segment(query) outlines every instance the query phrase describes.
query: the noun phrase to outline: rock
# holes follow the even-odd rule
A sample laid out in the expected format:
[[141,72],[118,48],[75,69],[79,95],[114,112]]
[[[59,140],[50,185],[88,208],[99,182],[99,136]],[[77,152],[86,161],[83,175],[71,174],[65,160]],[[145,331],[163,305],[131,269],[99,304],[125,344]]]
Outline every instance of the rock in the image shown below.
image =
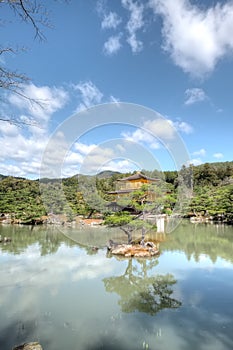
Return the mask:
[[133,245],[122,244],[118,244],[120,245],[116,245],[111,248],[110,249],[110,250],[112,254],[120,255],[124,255],[128,253],[129,255],[130,250],[132,246]]
[[26,343],[15,347],[11,350],[43,350],[41,345],[37,342],[29,342],[31,343]]
[[93,252],[97,252],[99,248],[95,246],[93,246],[92,249]]
[[115,244],[111,247],[107,247],[113,255],[119,255],[127,257],[149,257],[154,256],[159,254],[159,251],[157,246],[152,242],[146,242],[144,246],[137,244],[139,245],[129,244]]

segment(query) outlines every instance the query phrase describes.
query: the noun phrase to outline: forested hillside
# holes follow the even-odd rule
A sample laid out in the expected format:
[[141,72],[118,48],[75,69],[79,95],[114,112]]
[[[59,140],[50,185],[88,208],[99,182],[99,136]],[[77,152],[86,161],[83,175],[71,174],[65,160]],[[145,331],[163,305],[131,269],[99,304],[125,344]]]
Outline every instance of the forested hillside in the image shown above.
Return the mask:
[[[72,221],[75,215],[81,215],[88,216],[94,213],[99,204],[97,196],[91,193],[89,195],[88,201],[83,196],[82,186],[80,186],[80,182],[89,184],[88,181],[92,181],[97,189],[99,197],[111,201],[111,197],[107,193],[114,190],[117,179],[130,175],[116,172],[104,172],[93,178],[81,176],[75,176],[68,178],[62,180],[63,195],[58,195],[59,191],[60,182],[56,180],[45,179],[41,184],[38,180],[31,180],[20,178],[8,177],[0,175],[0,213],[9,215],[15,221],[19,220],[25,223],[29,223],[49,214],[65,214],[68,221]],[[233,162],[221,162],[219,163],[207,163],[202,165],[183,168],[182,172],[192,173],[192,182],[194,190],[192,199],[186,209],[186,215],[209,215],[217,217],[223,217],[232,222],[233,212]],[[165,179],[171,195],[167,196],[166,209],[172,209],[175,203],[178,184],[178,172],[174,171],[166,171],[163,173],[156,171],[145,171],[143,172],[153,177],[159,177]],[[43,202],[40,193],[41,187],[43,190]]]
[[[233,162],[221,162],[217,163],[208,163],[197,166],[189,166],[192,174],[193,188],[193,197],[187,209],[187,215],[208,215],[220,218],[222,216],[229,221],[232,221],[233,215]],[[178,174],[175,172],[165,172],[165,177],[166,181],[172,184],[176,188],[178,181]]]

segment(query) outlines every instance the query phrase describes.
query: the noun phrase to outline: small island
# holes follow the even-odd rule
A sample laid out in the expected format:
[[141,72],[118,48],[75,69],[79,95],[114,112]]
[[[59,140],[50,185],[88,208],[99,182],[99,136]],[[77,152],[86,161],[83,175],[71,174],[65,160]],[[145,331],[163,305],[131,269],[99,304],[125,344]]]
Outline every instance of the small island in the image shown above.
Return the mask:
[[41,345],[37,342],[32,342],[28,343],[25,343],[21,345],[14,347],[13,350],[43,350]]
[[107,247],[109,252],[114,255],[122,256],[127,257],[146,258],[159,255],[159,249],[158,244],[156,244],[152,242],[147,242],[143,245],[139,244],[117,244],[111,241],[110,240],[108,247]]

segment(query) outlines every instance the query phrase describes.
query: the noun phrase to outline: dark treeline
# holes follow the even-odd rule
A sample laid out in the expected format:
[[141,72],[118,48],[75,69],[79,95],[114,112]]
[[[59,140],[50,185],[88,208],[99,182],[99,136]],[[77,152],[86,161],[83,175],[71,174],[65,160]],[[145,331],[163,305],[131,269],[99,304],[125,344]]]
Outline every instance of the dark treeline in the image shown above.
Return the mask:
[[[194,187],[201,186],[214,186],[228,184],[230,179],[233,179],[233,162],[217,162],[215,163],[207,163],[196,166],[190,165],[191,166],[185,169],[189,169],[192,176],[193,183]],[[150,171],[143,171],[149,175],[153,177],[163,177],[166,182],[170,183],[176,187],[178,184],[178,175],[179,175],[177,171],[169,171],[159,172],[158,170]]]
[[[129,173],[125,174],[110,171],[103,172],[94,177],[76,176],[64,179],[62,181],[46,179],[41,182],[37,180],[30,180],[22,178],[10,177],[0,175],[0,213],[5,214],[9,214],[14,221],[18,219],[26,223],[51,213],[56,214],[65,214],[68,221],[72,221],[75,215],[80,215],[87,216],[96,211],[101,207],[101,200],[111,201],[111,196],[107,193],[115,189],[116,181],[120,178],[130,175]],[[166,209],[172,209],[175,204],[176,194],[180,179],[180,173],[193,188],[193,195],[190,202],[187,204],[186,215],[198,215],[219,217],[223,217],[230,221],[232,220],[233,212],[233,162],[220,162],[218,163],[208,163],[196,166],[183,167],[179,173],[176,171],[170,171],[160,172],[156,170],[152,171],[142,171],[148,176],[162,178],[166,183],[170,193],[167,197]],[[90,189],[87,201],[87,197],[83,195],[83,185]],[[43,193],[43,199],[41,195],[41,189]],[[62,191],[58,190],[62,187]],[[91,190],[95,187],[95,191]]]

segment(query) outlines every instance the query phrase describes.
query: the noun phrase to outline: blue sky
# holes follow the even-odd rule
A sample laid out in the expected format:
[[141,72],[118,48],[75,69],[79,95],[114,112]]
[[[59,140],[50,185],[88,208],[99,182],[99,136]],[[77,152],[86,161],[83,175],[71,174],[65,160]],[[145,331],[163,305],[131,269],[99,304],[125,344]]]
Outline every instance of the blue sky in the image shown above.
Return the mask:
[[[189,162],[197,165],[205,162],[224,161],[232,161],[232,134],[233,48],[233,5],[232,1],[138,0],[99,1],[95,0],[72,0],[67,3],[52,1],[46,3],[52,28],[41,27],[47,41],[42,42],[34,38],[33,27],[22,22],[2,3],[1,8],[5,22],[2,28],[2,42],[4,46],[23,47],[28,49],[17,54],[5,54],[1,59],[1,65],[23,72],[32,79],[30,83],[24,85],[21,90],[28,95],[43,101],[44,109],[29,103],[18,96],[4,93],[4,101],[0,109],[5,117],[14,116],[23,120],[33,119],[40,127],[28,127],[20,129],[4,122],[0,122],[0,173],[7,175],[23,176],[31,178],[38,178],[44,151],[56,128],[59,130],[59,137],[63,136],[63,123],[72,115],[78,113],[77,123],[86,119],[83,110],[99,104],[124,102],[143,106],[161,114],[170,124],[159,125],[163,128],[163,134],[170,131],[170,126],[176,130],[176,138],[182,139],[189,155]],[[64,161],[63,175],[68,176],[78,172],[90,151],[94,150],[96,160],[100,157],[98,169],[110,168],[114,170],[127,171],[142,167],[141,160],[136,163],[126,154],[119,155],[109,150],[111,139],[120,139],[122,143],[130,141],[142,146],[146,153],[151,152],[158,167],[165,170],[174,168],[174,161],[166,155],[166,143],[152,142],[147,133],[132,123],[130,127],[124,124],[113,127],[113,116],[109,115],[109,126],[95,128],[73,142]],[[155,124],[148,124],[156,137],[161,135],[155,129]],[[65,144],[67,140],[59,140],[59,147]],[[145,126],[145,119],[140,127]]]

